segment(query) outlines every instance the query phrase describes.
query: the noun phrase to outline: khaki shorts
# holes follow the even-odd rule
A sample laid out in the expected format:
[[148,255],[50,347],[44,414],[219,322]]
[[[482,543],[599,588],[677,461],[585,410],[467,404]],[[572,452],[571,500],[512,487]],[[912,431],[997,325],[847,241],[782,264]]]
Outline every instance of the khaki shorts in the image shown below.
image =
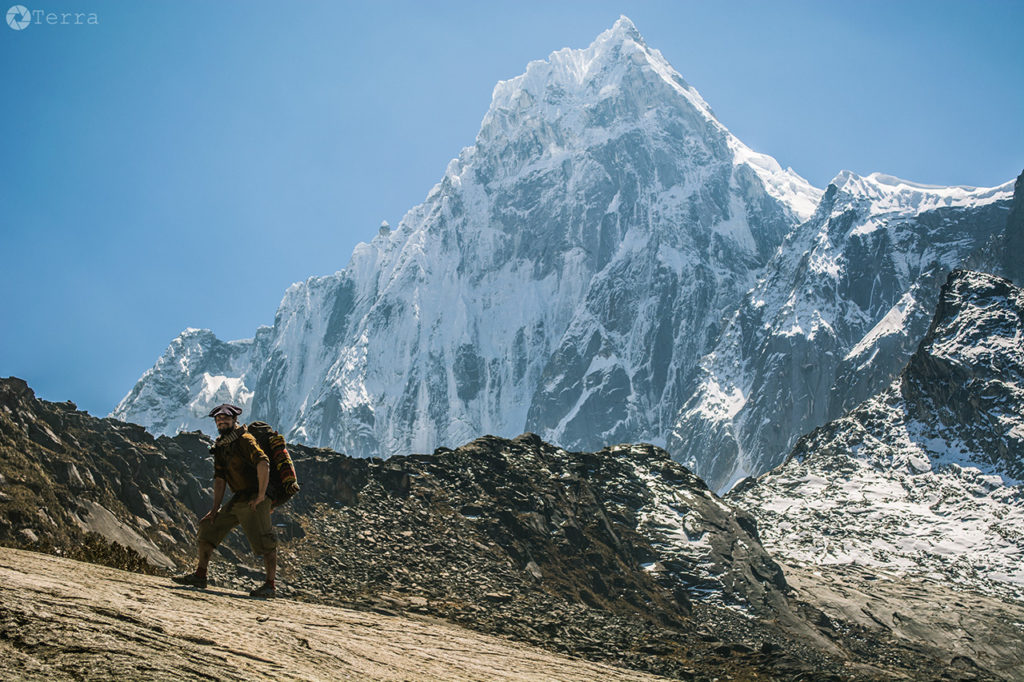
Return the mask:
[[277,549],[277,541],[270,518],[271,500],[267,498],[256,507],[255,512],[251,510],[248,500],[236,500],[229,508],[221,509],[212,521],[203,522],[199,524],[198,538],[200,542],[206,542],[216,547],[235,526],[241,525],[254,553],[261,556]]

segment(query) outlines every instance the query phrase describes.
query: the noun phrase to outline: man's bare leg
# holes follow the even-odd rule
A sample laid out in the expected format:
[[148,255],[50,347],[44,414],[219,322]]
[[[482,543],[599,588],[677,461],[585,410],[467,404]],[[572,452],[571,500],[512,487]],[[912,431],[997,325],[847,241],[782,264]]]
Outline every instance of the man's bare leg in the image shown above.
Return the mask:
[[211,544],[200,540],[198,550],[198,562],[196,572],[199,575],[206,576],[208,565],[215,547]]
[[277,554],[276,549],[274,549],[264,555],[264,560],[266,576],[266,582],[272,586],[275,584],[277,564]]

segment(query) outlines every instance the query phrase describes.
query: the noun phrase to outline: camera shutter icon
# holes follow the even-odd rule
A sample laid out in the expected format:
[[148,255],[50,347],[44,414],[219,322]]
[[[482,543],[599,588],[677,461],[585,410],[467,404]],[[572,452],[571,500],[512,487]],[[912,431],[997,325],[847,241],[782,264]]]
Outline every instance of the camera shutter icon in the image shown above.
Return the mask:
[[25,6],[19,5],[13,5],[8,11],[6,15],[6,19],[9,26],[14,30],[21,30],[27,27],[31,21],[31,16],[29,11]]

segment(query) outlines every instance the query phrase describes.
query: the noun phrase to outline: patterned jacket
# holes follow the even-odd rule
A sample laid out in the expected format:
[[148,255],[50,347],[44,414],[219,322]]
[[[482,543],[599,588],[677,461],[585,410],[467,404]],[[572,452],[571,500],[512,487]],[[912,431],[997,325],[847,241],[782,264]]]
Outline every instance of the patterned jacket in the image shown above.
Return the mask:
[[269,462],[269,457],[260,448],[255,438],[240,427],[230,434],[219,437],[210,451],[214,456],[214,477],[224,479],[232,492],[236,494],[245,493],[255,496],[258,491],[257,465],[261,461]]

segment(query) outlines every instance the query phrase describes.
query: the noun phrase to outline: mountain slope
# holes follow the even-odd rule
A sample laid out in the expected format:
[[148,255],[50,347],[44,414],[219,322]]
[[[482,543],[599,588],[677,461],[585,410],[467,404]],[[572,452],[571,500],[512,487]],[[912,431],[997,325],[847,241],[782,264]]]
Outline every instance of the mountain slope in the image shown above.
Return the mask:
[[824,194],[767,156],[749,150],[718,121],[706,103],[624,17],[583,50],[563,49],[528,65],[524,75],[498,83],[475,142],[450,163],[440,183],[398,225],[356,248],[345,270],[290,286],[270,327],[259,328],[252,339],[222,342],[209,331],[186,329],[111,414],[167,435],[200,427],[210,406],[229,400],[284,431],[290,440],[364,456],[389,456],[466,442],[486,432],[510,437],[527,430],[569,449],[596,450],[615,442],[649,442],[664,447],[717,490],[780,463],[797,438],[879,391],[897,375],[926,330],[940,282],[957,266],[1011,275],[1020,268],[1008,254],[1019,241],[1022,196],[1013,201],[1010,183],[996,188],[930,187],[883,175],[838,174]]
[[[697,389],[683,407],[666,446],[717,490],[747,475],[757,475],[780,463],[799,436],[844,413],[889,384],[907,362],[929,325],[940,285],[951,270],[969,263],[1003,273],[1004,250],[1000,246],[1010,232],[1011,184],[989,189],[923,186],[879,174],[862,177],[844,171],[830,184],[814,216],[788,236],[761,278],[727,320],[713,349],[702,359]],[[1024,194],[1011,203],[1024,205]]]
[[528,66],[524,75],[498,84],[474,145],[463,150],[421,205],[411,210],[397,227],[356,248],[345,270],[294,285],[287,291],[272,326],[259,329],[252,340],[223,343],[206,331],[185,330],[112,413],[167,435],[199,427],[209,406],[227,399],[240,404],[253,416],[276,423],[294,440],[364,456],[426,451],[488,433],[511,436],[528,429],[565,446],[589,450],[626,439],[663,443],[709,339],[715,338],[722,311],[735,307],[789,230],[812,213],[821,192],[768,157],[749,150],[717,121],[708,106],[624,17],[585,50],[561,50]]
[[24,551],[0,548],[0,614],[0,663],[8,675],[21,680],[108,679],[180,680],[205,678],[231,680],[274,679],[316,680],[357,678],[363,680],[453,679],[467,680],[593,680],[651,680],[664,678],[556,654],[432,620],[391,616],[286,600],[271,602],[245,599],[242,593],[219,589],[201,591],[169,586],[166,580]]
[[[377,608],[410,610],[559,651],[649,671],[681,674],[697,665],[679,643],[684,640],[713,666],[723,658],[715,649],[763,639],[775,647],[765,656],[749,647],[741,668],[761,664],[784,670],[816,669],[830,652],[826,641],[785,598],[785,581],[773,560],[761,549],[749,517],[725,505],[696,478],[653,446],[621,446],[596,453],[567,453],[528,434],[511,441],[489,437],[431,455],[396,456],[388,460],[353,458],[326,450],[291,445],[303,490],[273,515],[281,538],[279,589],[283,596]],[[209,508],[212,493],[211,440],[199,432],[155,439],[139,426],[90,416],[69,405],[38,400],[21,379],[0,380],[0,543],[146,571],[190,567],[194,561],[196,522]],[[251,553],[241,533],[232,533],[217,551],[210,573],[217,587],[249,588],[262,574],[253,570]]]
[[[800,574],[796,594],[773,558],[762,549],[753,517],[725,502],[663,451],[650,445],[620,445],[597,452],[567,452],[526,434],[511,441],[487,436],[454,450],[379,460],[293,446],[303,490],[273,517],[282,537],[278,589],[283,600],[301,600],[444,621],[582,659],[680,679],[752,678],[862,680],[890,679],[911,673],[914,679],[1003,679],[995,672],[1013,666],[1020,610],[1008,606],[992,614],[968,613],[969,607],[945,608],[937,620],[932,595],[901,581],[886,582],[886,593],[902,600],[900,627],[883,627],[893,614],[848,590],[849,575]],[[347,649],[344,662],[334,658],[325,619],[345,633],[350,623],[390,625],[360,616],[284,601],[260,612],[244,634],[223,617],[194,616],[195,610],[229,609],[247,623],[254,614],[230,589],[248,590],[261,577],[240,533],[232,533],[211,564],[212,589],[199,593],[141,576],[126,576],[0,549],[0,661],[20,678],[81,677],[88,666],[106,676],[134,677],[138,665],[148,666],[145,677],[177,679],[211,654],[230,671],[245,658],[244,646],[262,644],[266,619],[287,642],[256,663],[280,677],[305,642],[325,670],[358,670],[357,676],[393,675],[392,644],[373,641],[374,655],[366,662],[362,645]],[[208,509],[211,491],[197,482],[210,475],[209,438],[195,432],[154,439],[137,426],[89,416],[68,405],[37,400],[19,379],[0,380],[0,542],[141,570],[171,556],[182,570],[193,562],[195,520]],[[423,644],[409,656],[444,655],[433,634],[403,620],[391,620]],[[947,624],[960,620],[987,632],[986,647],[967,644]],[[473,634],[444,631],[451,641],[478,641]],[[485,662],[452,654],[471,671]],[[106,519],[84,538],[80,523],[93,521]],[[204,633],[182,632],[182,615]],[[155,619],[166,608],[177,614]],[[966,669],[965,656],[980,666]],[[405,652],[406,639],[393,640]]]
[[1024,291],[1004,279],[971,271],[954,271],[942,289],[937,312],[924,339],[899,378],[890,387],[842,417],[801,438],[784,465],[740,487],[728,498],[758,517],[764,544],[786,560],[815,564],[856,564],[930,576],[978,591],[1024,599],[1024,411]]
[[77,409],[73,403],[53,403],[37,399],[24,380],[0,378],[0,543],[48,548],[77,556],[81,549],[109,555],[105,544],[116,543],[137,553],[137,562],[167,569],[192,552],[189,548],[196,529],[194,511],[210,501],[212,463],[207,452],[211,441],[193,433],[155,439],[140,426],[111,419],[98,419]]

